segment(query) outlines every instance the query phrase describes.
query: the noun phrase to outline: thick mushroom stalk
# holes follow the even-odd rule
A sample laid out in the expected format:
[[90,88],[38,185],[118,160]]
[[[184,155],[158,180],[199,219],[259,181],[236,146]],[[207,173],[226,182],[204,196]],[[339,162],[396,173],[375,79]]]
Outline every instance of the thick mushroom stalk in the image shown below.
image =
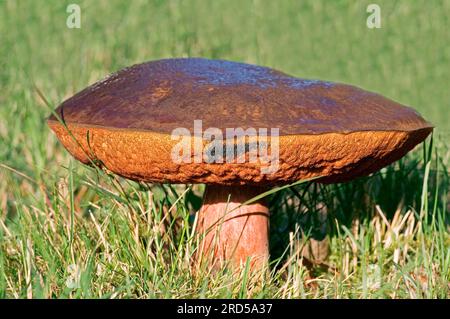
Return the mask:
[[236,269],[245,265],[249,261],[251,269],[261,268],[267,263],[269,255],[269,210],[263,199],[244,205],[242,204],[260,194],[264,189],[247,186],[239,186],[233,187],[209,185],[205,191],[204,202],[198,214],[197,232],[200,237],[200,244],[196,260],[205,261],[214,268],[228,266]]

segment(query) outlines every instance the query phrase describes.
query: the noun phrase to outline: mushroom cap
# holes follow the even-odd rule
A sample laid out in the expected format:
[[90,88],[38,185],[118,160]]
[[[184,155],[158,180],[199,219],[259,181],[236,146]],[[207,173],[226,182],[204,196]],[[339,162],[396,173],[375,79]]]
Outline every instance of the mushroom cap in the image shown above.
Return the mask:
[[[62,103],[55,111],[62,123],[53,114],[47,121],[62,143],[75,158],[88,165],[94,160],[114,172],[127,178],[149,182],[188,183],[202,183],[232,185],[252,184],[257,185],[284,184],[302,179],[321,176],[323,182],[345,181],[374,172],[400,158],[429,135],[433,127],[412,109],[379,95],[350,85],[296,78],[270,68],[235,62],[197,58],[155,60],[126,68],[88,87]],[[175,128],[185,128],[194,133],[194,120],[202,120],[202,129],[217,128],[225,134],[227,128],[257,129],[279,129],[279,168],[271,174],[261,174],[261,168],[268,165],[262,161],[251,162],[209,163],[203,162],[175,163],[171,157],[172,148],[179,142],[170,137]],[[260,141],[257,135],[247,140]],[[200,139],[205,146],[207,141]],[[197,137],[192,137],[192,144]]]

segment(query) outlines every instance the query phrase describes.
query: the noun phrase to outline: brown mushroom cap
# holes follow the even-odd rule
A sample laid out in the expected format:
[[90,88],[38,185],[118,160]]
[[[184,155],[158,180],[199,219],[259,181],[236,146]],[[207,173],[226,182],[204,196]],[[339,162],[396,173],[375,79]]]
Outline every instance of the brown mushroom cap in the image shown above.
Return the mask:
[[[47,122],[69,152],[82,162],[89,163],[88,155],[114,172],[131,179],[153,182],[188,183],[204,183],[228,185],[252,184],[256,185],[281,184],[317,176],[324,176],[323,182],[342,181],[369,174],[400,158],[429,135],[433,127],[412,109],[379,95],[349,85],[295,78],[269,68],[227,61],[191,58],[158,60],[126,68],[90,86],[67,100],[55,110],[72,134],[52,115]],[[279,168],[274,174],[261,174],[261,163],[174,163],[170,156],[172,148],[177,142],[171,139],[172,129],[183,127],[193,132],[193,120],[202,120],[203,129],[211,127],[218,128],[224,132],[226,128],[279,128]]]

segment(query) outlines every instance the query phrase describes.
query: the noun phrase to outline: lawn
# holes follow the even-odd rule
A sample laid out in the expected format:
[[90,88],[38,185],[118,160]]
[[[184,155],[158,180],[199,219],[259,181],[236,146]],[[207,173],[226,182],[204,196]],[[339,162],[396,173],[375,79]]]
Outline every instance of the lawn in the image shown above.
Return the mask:
[[[0,298],[196,298],[200,297],[303,298],[448,298],[450,294],[450,195],[449,187],[450,157],[450,13],[450,0],[270,1],[257,0],[181,1],[124,1],[112,0],[86,1],[0,0]],[[45,119],[59,103],[90,84],[123,67],[153,59],[189,56],[226,59],[269,66],[300,77],[349,83],[379,93],[414,108],[436,126],[433,136],[401,160],[371,176],[336,185],[306,183],[271,194],[268,198],[271,210],[271,265],[265,274],[254,274],[244,270],[238,275],[225,271],[212,274],[191,269],[191,256],[196,247],[192,234],[192,223],[204,189],[202,185],[163,185],[135,183],[113,176],[107,172],[86,167],[72,159],[48,128]],[[381,6],[382,29],[370,29],[366,27],[367,6],[374,1]],[[81,29],[68,29],[66,6],[75,2],[81,6]]]

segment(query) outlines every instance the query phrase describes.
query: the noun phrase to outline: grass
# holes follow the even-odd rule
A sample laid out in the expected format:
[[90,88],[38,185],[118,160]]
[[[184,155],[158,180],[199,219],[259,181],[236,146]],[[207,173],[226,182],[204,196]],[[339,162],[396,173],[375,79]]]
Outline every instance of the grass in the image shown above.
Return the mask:
[[[367,1],[131,1],[0,1],[0,246],[0,298],[187,298],[210,297],[339,298],[448,298],[450,289],[449,182],[449,92],[450,40],[450,1],[435,1],[432,6],[426,1],[376,1],[382,8],[382,30],[368,30],[365,25]],[[201,56],[250,62],[274,67],[295,75],[350,83],[375,91],[415,108],[436,126],[434,137],[404,158],[372,176],[337,185],[304,184],[270,194],[271,220],[271,268],[262,283],[251,279],[257,275],[244,270],[238,276],[227,273],[195,275],[190,262],[196,244],[192,236],[193,215],[201,203],[203,185],[145,185],[127,181],[81,165],[72,159],[46,127],[45,118],[57,104],[89,84],[122,67],[147,60],[174,56]],[[79,2],[82,12],[82,29],[66,29],[66,5]],[[318,248],[326,240],[329,244],[330,256]],[[39,96],[39,90],[49,102],[49,108]]]

